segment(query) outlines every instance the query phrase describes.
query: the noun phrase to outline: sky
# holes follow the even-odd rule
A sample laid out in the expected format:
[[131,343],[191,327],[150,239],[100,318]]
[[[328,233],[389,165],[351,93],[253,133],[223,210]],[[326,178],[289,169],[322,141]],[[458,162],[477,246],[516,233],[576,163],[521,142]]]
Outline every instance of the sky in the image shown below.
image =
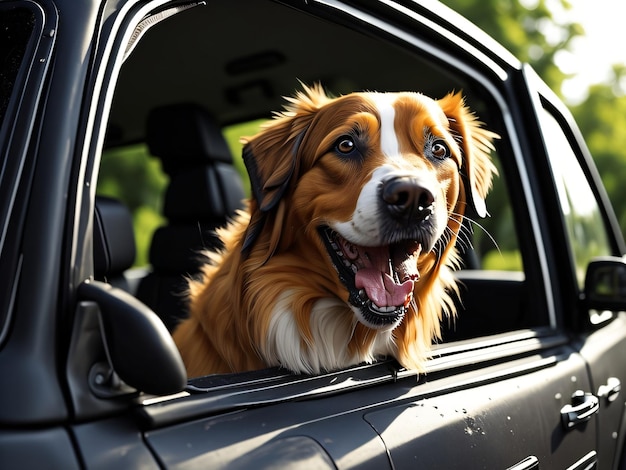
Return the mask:
[[555,20],[559,20],[559,15],[565,15],[564,18],[571,19],[581,24],[585,30],[585,36],[576,39],[572,45],[572,53],[563,53],[554,60],[558,66],[567,73],[576,74],[573,78],[566,81],[563,86],[563,94],[568,101],[575,103],[581,101],[586,96],[585,92],[589,85],[608,81],[611,76],[611,65],[618,63],[626,65],[626,29],[623,24],[626,16],[626,2],[622,0],[569,0],[572,6],[570,11],[554,13]]

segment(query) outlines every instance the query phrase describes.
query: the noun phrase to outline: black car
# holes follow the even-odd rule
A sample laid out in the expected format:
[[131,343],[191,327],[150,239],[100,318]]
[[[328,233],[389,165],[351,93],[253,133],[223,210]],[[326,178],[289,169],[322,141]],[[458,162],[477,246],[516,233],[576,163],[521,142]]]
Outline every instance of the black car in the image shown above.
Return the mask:
[[[626,469],[624,396],[619,388],[626,379],[626,247],[589,152],[568,111],[534,73],[474,26],[435,1],[305,0],[0,0],[0,401],[0,468],[374,468]],[[447,323],[423,375],[406,370],[391,359],[316,376],[294,375],[280,369],[188,378],[169,332],[185,314],[184,279],[198,271],[198,249],[219,247],[212,233],[237,211],[248,191],[232,141],[280,108],[300,85],[319,83],[335,96],[357,90],[419,91],[436,98],[459,89],[487,127],[500,135],[495,156],[500,175],[487,202],[491,218],[465,230],[458,320]],[[161,214],[153,214],[145,206],[150,197]]]

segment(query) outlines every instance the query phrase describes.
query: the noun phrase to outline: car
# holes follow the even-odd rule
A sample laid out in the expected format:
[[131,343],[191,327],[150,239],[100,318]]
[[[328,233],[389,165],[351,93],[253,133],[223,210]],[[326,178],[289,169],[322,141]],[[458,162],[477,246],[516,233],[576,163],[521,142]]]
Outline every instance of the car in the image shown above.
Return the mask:
[[[521,62],[469,22],[438,2],[393,0],[0,0],[0,375],[0,460],[2,468],[280,468],[400,469],[405,468],[626,469],[626,401],[620,385],[626,380],[626,246],[591,155],[569,111],[528,65]],[[335,96],[357,90],[419,91],[436,98],[460,90],[486,127],[500,134],[494,157],[500,174],[486,203],[492,217],[466,225],[459,243],[465,265],[456,274],[460,284],[459,318],[447,322],[422,375],[403,368],[393,358],[315,375],[297,375],[280,368],[188,378],[170,333],[185,313],[184,280],[198,272],[198,249],[220,247],[212,233],[239,209],[248,191],[235,140],[273,114],[303,84],[319,83]]]

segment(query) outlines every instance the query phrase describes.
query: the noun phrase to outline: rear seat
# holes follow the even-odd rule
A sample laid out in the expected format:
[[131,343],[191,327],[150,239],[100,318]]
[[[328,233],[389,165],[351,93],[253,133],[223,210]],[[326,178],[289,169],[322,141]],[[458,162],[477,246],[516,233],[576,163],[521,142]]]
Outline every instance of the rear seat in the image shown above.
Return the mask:
[[132,267],[136,254],[136,248],[131,213],[122,203],[110,197],[98,196],[95,202],[94,227],[93,233],[94,265],[95,276],[96,280],[107,282],[134,295],[136,288],[136,281],[127,275],[127,270]]
[[214,250],[219,247],[219,242],[214,233],[215,229],[226,224],[227,220],[243,207],[244,193],[242,181],[233,164],[232,155],[218,125],[207,110],[195,104],[175,104],[151,110],[147,123],[147,141],[150,153],[161,160],[162,167],[171,179],[165,195],[163,213],[168,221],[167,225],[158,228],[153,236],[149,257],[153,271],[141,281],[137,296],[158,314],[171,331],[187,313],[185,294],[187,277],[197,275],[203,259],[199,253],[204,249]]

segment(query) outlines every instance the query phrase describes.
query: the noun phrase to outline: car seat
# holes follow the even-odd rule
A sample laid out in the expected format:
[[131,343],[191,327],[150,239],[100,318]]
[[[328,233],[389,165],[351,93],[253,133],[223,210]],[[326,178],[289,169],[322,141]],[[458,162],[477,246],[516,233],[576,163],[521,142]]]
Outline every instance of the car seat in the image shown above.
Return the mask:
[[153,235],[149,255],[152,271],[140,283],[137,296],[157,313],[171,331],[187,313],[185,294],[188,277],[197,275],[203,260],[201,250],[214,250],[221,247],[214,231],[225,224],[242,207],[245,196],[241,178],[234,166],[232,156],[219,126],[207,110],[195,104],[176,104],[156,108],[149,113],[147,124],[147,141],[150,153],[160,159],[163,170],[168,174],[170,181],[165,194],[163,212],[168,224],[158,228]]
[[126,271],[133,265],[136,254],[136,248],[131,214],[127,207],[117,200],[109,197],[97,196],[95,204],[93,240],[95,279],[106,282],[133,294],[133,286],[125,275]]

